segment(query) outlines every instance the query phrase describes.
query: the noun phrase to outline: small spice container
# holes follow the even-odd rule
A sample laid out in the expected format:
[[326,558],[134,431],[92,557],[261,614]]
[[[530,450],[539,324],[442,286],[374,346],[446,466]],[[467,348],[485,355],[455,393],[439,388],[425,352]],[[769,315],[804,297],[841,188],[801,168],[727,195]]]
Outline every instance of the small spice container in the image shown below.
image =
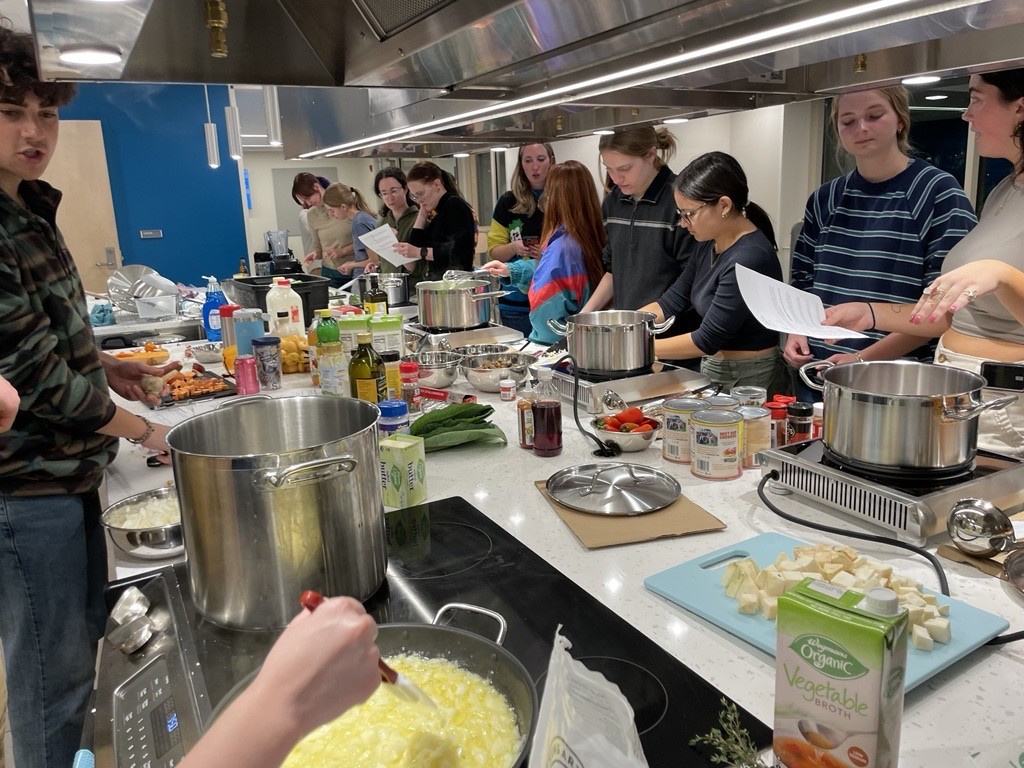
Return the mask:
[[516,392],[517,386],[515,380],[511,379],[503,379],[499,382],[500,400],[510,402],[516,400]]
[[734,479],[742,474],[741,459],[743,448],[743,416],[736,411],[713,409],[695,412],[690,418],[691,448],[691,471],[693,475],[706,479],[719,480]]
[[788,404],[775,401],[766,404],[765,407],[769,408],[771,416],[771,447],[775,448],[786,444],[786,432],[788,416]]
[[398,433],[409,433],[410,427],[410,420],[407,405],[403,399],[384,400],[378,404],[381,416],[378,422],[379,435],[383,438]]
[[812,438],[819,438],[822,436],[823,426],[824,406],[824,402],[815,402],[812,406]]
[[280,342],[279,337],[273,336],[266,336],[253,339],[253,355],[256,361],[257,373],[261,388],[265,390],[275,390],[281,388],[282,365]]
[[402,399],[406,402],[409,413],[417,413],[421,411],[422,407],[421,394],[419,384],[419,367],[417,362],[400,362],[399,367],[402,389]]
[[813,409],[811,403],[799,402],[794,402],[787,405],[787,417],[786,440],[787,444],[811,439],[813,425]]
[[758,453],[772,447],[772,414],[771,410],[762,406],[741,406],[736,410],[744,419],[744,433],[742,466],[745,470],[759,467],[761,463]]

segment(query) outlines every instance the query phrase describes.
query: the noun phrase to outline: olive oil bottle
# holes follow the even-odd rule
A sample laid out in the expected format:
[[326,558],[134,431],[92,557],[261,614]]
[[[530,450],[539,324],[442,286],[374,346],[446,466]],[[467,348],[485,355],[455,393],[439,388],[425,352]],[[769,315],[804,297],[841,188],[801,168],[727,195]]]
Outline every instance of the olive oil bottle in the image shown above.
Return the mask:
[[387,315],[389,311],[386,291],[380,284],[378,279],[372,281],[371,286],[362,296],[362,301],[364,313],[370,317]]
[[352,396],[375,404],[387,399],[387,384],[385,364],[380,356],[372,347],[372,335],[369,331],[357,333],[357,339],[358,347],[354,352],[349,365],[349,375]]

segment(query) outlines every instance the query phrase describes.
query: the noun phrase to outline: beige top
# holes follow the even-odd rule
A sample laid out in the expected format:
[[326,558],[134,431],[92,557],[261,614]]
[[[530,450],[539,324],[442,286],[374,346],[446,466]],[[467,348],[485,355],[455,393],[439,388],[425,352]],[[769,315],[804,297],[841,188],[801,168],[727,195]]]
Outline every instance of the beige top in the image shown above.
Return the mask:
[[[346,219],[336,219],[329,216],[326,206],[319,206],[308,209],[307,224],[310,231],[312,251],[321,251],[327,248],[339,249],[352,244],[353,240],[351,222]],[[355,258],[353,253],[335,260],[323,255],[324,266],[333,269]]]
[[[987,198],[977,227],[951,249],[944,260],[942,272],[946,273],[966,264],[985,259],[999,259],[1020,270],[1024,270],[1024,187],[1014,187],[1012,174],[999,183]],[[1024,344],[1024,328],[993,294],[979,298],[953,314],[952,327],[955,331],[972,336]]]

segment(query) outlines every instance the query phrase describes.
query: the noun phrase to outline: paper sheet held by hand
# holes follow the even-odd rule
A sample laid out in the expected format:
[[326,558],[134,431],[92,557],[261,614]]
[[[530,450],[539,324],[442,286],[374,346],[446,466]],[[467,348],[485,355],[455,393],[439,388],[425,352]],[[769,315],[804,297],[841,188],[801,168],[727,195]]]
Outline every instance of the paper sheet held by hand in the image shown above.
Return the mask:
[[820,339],[865,338],[864,333],[840,327],[822,325],[825,315],[825,309],[819,297],[754,271],[739,264],[735,268],[739,288],[747,307],[758,321],[768,329]]
[[408,258],[401,255],[395,249],[398,243],[395,233],[389,225],[385,224],[378,228],[358,237],[362,244],[395,266],[400,266],[418,261],[418,258]]

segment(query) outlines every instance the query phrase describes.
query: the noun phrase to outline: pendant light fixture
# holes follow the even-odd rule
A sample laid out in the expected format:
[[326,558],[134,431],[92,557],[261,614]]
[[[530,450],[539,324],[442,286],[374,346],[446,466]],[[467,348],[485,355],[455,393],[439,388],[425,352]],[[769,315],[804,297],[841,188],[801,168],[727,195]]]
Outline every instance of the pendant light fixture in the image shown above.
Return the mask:
[[268,143],[272,146],[282,146],[280,119],[280,114],[277,91],[275,86],[263,86],[263,93],[265,112],[265,118],[267,126],[268,136]]
[[235,100],[235,95],[233,87],[229,86],[229,105],[225,107],[225,117],[229,151],[230,157],[236,161],[242,159],[242,143],[240,129],[240,123],[239,112]]
[[207,121],[204,126],[208,163],[211,169],[216,169],[220,166],[220,162],[216,124],[212,122],[207,85],[203,85],[204,94],[206,103]]

